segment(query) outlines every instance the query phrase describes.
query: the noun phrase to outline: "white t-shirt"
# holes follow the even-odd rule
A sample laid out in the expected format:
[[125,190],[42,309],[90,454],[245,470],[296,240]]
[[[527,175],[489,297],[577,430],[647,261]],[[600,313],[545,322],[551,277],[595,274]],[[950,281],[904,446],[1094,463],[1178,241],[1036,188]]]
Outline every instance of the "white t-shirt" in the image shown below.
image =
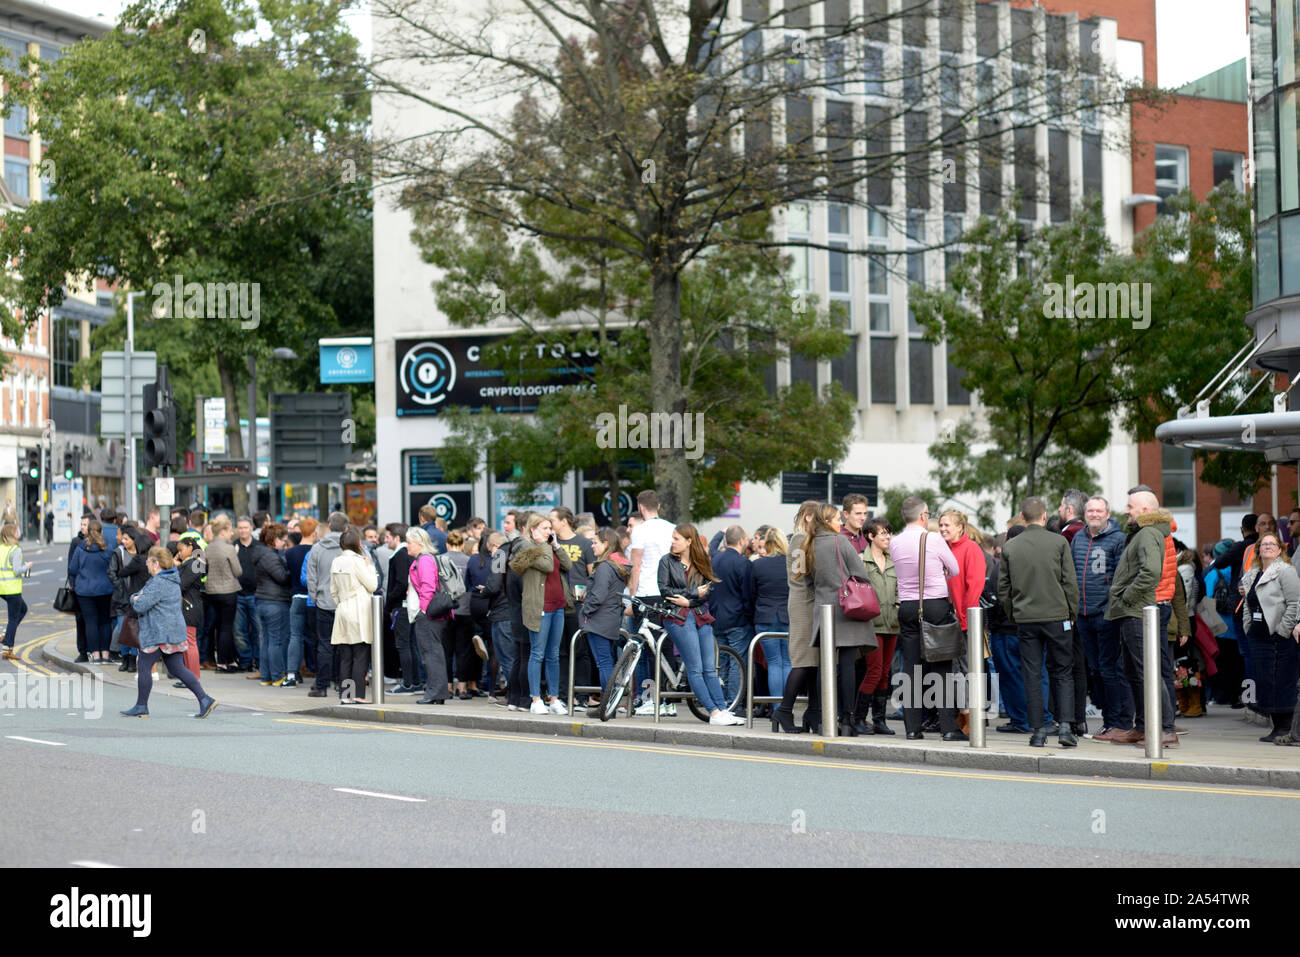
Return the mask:
[[642,549],[638,586],[636,594],[639,597],[659,595],[657,575],[660,558],[670,552],[675,525],[657,517],[638,524],[632,531],[628,550]]

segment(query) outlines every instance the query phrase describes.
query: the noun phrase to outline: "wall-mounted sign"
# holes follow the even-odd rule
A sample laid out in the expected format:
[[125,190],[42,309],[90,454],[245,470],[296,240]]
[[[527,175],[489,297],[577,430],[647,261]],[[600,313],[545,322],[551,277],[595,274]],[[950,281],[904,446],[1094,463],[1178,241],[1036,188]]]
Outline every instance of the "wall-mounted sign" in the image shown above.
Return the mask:
[[319,339],[320,381],[324,384],[335,383],[374,382],[375,374],[373,340],[369,337]]
[[487,347],[502,340],[503,336],[466,336],[435,339],[397,340],[395,344],[397,392],[396,411],[397,416],[435,415],[450,406],[465,407],[476,411],[531,412],[536,410],[541,396],[563,390],[583,387],[599,358],[597,350],[578,350],[560,340],[542,348],[541,356],[555,360],[543,377],[520,383],[509,382],[504,369],[485,362],[484,352]]

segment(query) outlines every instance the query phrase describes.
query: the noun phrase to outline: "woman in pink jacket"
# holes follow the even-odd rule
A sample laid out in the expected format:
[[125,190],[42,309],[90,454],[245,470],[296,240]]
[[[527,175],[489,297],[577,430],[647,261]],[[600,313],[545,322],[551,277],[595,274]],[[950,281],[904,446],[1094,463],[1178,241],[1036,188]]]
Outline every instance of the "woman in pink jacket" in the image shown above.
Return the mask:
[[438,573],[435,549],[427,532],[422,527],[412,526],[406,536],[408,551],[412,557],[405,610],[419,649],[426,680],[424,696],[416,703],[423,704],[444,704],[448,694],[446,662],[442,640],[450,618],[429,619],[424,610],[438,588]]

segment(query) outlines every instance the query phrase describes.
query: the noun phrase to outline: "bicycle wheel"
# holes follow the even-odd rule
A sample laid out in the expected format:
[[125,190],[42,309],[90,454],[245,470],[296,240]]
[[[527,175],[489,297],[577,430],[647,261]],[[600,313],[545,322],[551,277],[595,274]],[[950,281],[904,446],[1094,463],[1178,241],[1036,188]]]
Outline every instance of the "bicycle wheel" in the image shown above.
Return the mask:
[[603,722],[613,718],[621,701],[631,684],[640,655],[641,645],[639,641],[632,640],[625,645],[602,692],[600,711],[600,717]]
[[[721,666],[723,659],[728,659],[731,666],[739,676],[739,684],[737,693],[734,699],[726,703],[725,709],[733,712],[744,698],[745,678],[744,661],[736,650],[729,647],[717,645],[717,661],[719,674],[724,670]],[[698,698],[693,696],[686,699],[689,708],[696,717],[707,723],[710,716],[709,711],[699,702]]]

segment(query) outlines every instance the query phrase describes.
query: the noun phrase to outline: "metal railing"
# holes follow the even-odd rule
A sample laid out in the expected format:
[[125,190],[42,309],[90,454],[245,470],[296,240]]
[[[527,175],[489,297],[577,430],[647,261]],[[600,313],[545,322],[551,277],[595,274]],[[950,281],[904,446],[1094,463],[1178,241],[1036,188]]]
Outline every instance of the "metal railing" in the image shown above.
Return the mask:
[[[762,632],[757,634],[752,638],[748,647],[746,661],[746,728],[752,730],[754,723],[753,711],[755,702],[764,704],[782,701],[782,694],[755,697],[753,692],[755,647],[765,638],[773,638],[788,641],[788,632]],[[798,700],[807,700],[807,696],[799,696]]]
[[1161,652],[1159,644],[1159,608],[1155,605],[1148,605],[1143,608],[1144,715],[1145,729],[1145,756],[1150,759],[1158,759],[1162,757],[1163,727],[1161,719],[1162,678],[1161,671]]
[[976,606],[968,608],[967,681],[969,717],[969,743],[972,748],[986,748],[985,735],[984,629],[982,609]]
[[[568,698],[567,702],[568,710],[571,717],[574,713],[575,693],[580,692],[586,694],[603,694],[603,686],[585,686],[575,687],[574,683],[575,671],[575,653],[577,639],[584,634],[583,629],[577,629],[570,638],[570,649],[568,669]],[[633,716],[633,701],[636,694],[628,694],[624,706],[628,717]],[[617,663],[617,646],[615,652],[615,663]],[[627,635],[626,631],[620,634]],[[583,709],[585,715],[586,706]],[[594,653],[592,657],[594,664]]]
[[381,705],[385,703],[384,645],[384,633],[382,625],[384,598],[378,595],[371,596],[372,649],[371,666],[373,702]]

